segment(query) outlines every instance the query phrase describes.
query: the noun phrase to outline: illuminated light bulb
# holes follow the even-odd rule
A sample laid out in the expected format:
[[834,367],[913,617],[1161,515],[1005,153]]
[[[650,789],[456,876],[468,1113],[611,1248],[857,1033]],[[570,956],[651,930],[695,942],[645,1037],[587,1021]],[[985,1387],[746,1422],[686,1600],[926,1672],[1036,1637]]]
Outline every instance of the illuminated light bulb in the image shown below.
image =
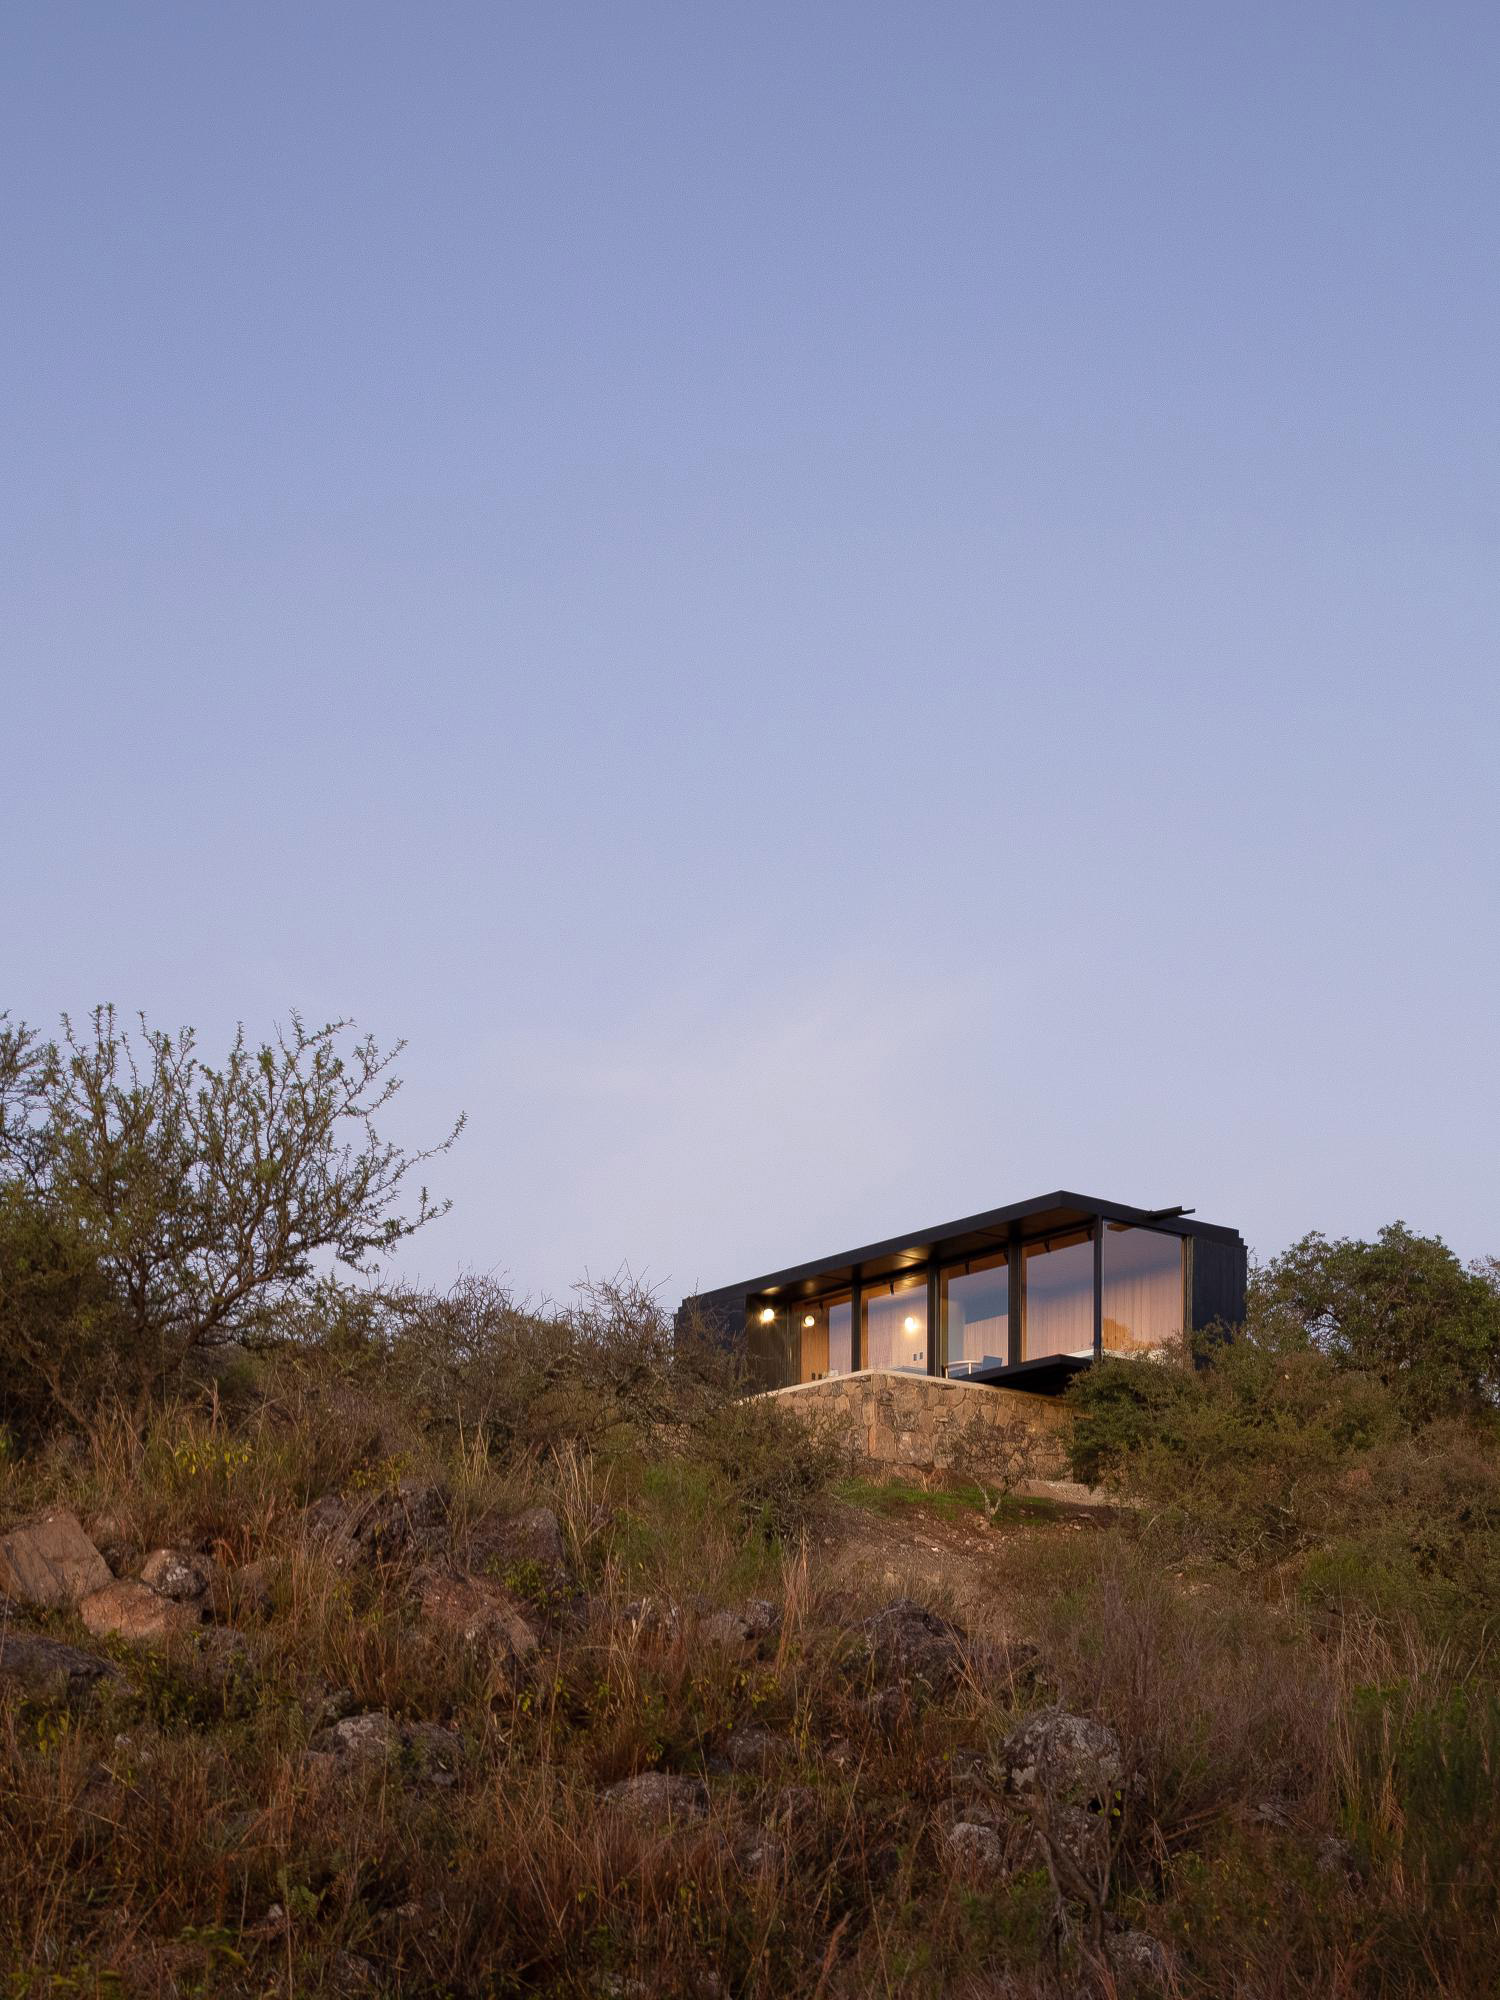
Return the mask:
[[773,1308],[768,1307],[763,1309],[760,1314],[760,1320],[762,1324],[769,1324],[773,1322],[775,1318],[775,1312]]
[[917,1331],[918,1323],[914,1316],[908,1315],[904,1321],[904,1329],[908,1334],[912,1334]]
[[815,1315],[810,1313],[805,1315],[802,1323],[804,1328],[812,1328],[816,1323]]

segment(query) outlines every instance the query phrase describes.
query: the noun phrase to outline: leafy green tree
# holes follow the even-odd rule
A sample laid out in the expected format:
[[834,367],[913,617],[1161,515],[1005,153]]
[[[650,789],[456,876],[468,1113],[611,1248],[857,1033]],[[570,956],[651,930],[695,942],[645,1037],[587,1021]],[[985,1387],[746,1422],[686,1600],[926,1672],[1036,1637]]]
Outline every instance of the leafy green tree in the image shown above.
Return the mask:
[[298,1015],[268,1043],[253,1047],[239,1029],[221,1065],[204,1062],[191,1029],[174,1035],[142,1024],[138,1039],[121,1028],[113,1008],[100,1007],[81,1034],[66,1017],[55,1041],[0,1016],[0,1375],[10,1407],[32,1413],[42,1405],[81,1421],[104,1395],[124,1398],[141,1414],[150,1396],[170,1388],[194,1352],[267,1332],[279,1310],[310,1294],[331,1265],[360,1273],[447,1209],[422,1187],[405,1209],[400,1205],[410,1176],[457,1138],[462,1119],[438,1146],[414,1154],[379,1137],[375,1122],[401,1087],[392,1067],[403,1045],[384,1051],[340,1021],[309,1029]]
[[1373,1242],[1308,1235],[1252,1277],[1250,1328],[1261,1340],[1313,1342],[1342,1367],[1364,1371],[1394,1391],[1410,1419],[1421,1421],[1446,1413],[1494,1410],[1500,1400],[1500,1269],[1493,1260],[1466,1268],[1440,1238],[1421,1236],[1398,1221],[1382,1229]]

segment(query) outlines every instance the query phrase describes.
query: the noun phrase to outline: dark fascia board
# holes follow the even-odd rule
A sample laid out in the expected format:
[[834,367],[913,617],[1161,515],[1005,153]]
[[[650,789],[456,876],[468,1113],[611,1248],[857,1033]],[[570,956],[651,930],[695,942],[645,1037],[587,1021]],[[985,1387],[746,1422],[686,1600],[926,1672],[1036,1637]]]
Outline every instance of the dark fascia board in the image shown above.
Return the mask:
[[899,1236],[692,1296],[705,1302],[770,1294],[843,1273],[860,1274],[867,1265],[888,1264],[884,1276],[906,1263],[915,1268],[925,1265],[952,1240],[998,1233],[1045,1216],[1056,1217],[1056,1226],[1077,1225],[1097,1217],[1186,1236],[1199,1236],[1239,1245],[1242,1240],[1234,1228],[1200,1222],[1195,1217],[1149,1211],[1060,1189],[1029,1200]]

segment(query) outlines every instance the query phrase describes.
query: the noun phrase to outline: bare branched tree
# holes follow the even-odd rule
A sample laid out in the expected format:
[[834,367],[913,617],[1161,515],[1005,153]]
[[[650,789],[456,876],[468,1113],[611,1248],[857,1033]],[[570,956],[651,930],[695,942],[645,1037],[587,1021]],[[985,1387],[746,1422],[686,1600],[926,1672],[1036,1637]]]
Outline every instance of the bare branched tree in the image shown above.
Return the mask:
[[[57,1041],[0,1018],[0,1218],[25,1255],[0,1257],[0,1355],[42,1379],[60,1407],[75,1415],[103,1388],[143,1401],[172,1382],[193,1351],[264,1334],[278,1310],[313,1286],[329,1264],[362,1273],[447,1209],[421,1186],[404,1211],[400,1199],[422,1165],[457,1140],[462,1118],[437,1146],[413,1153],[380,1137],[375,1123],[401,1087],[393,1068],[404,1044],[385,1050],[341,1020],[310,1029],[299,1015],[258,1047],[239,1028],[222,1065],[204,1062],[191,1029],[172,1034],[141,1023],[138,1038],[123,1030],[112,1007],[100,1007],[82,1033],[65,1016]],[[80,1285],[91,1302],[72,1342],[62,1322],[82,1311]]]

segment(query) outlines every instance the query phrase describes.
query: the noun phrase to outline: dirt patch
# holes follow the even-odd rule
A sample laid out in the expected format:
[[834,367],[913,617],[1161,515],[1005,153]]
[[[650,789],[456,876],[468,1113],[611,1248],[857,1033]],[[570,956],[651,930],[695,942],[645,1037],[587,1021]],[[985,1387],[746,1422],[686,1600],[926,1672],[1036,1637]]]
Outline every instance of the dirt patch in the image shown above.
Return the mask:
[[990,1525],[977,1510],[912,1499],[888,1507],[841,1504],[834,1508],[808,1551],[814,1587],[830,1591],[902,1596],[944,1608],[974,1633],[996,1638],[1018,1637],[1015,1592],[1008,1573],[1007,1555],[1017,1539],[1068,1538],[1099,1531],[1109,1517],[1097,1509],[1059,1507]]

